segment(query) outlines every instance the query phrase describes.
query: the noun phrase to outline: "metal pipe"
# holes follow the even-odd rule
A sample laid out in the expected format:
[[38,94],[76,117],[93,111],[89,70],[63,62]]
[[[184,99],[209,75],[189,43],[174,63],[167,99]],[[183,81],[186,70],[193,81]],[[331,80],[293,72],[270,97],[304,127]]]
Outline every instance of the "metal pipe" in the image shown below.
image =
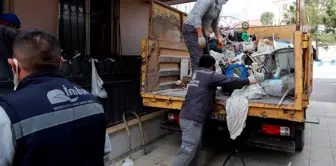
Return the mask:
[[[127,112],[123,112],[122,119],[123,117],[123,121],[125,125],[125,127],[129,137],[131,137],[131,132],[130,132],[128,124],[126,118],[126,114],[132,114],[137,118],[140,130],[141,137],[142,141],[142,145],[145,146],[145,143],[143,130],[142,123],[140,119],[140,118],[136,112],[129,112],[125,111]],[[148,153],[146,148],[144,148],[144,153],[146,154]]]
[[300,13],[301,9],[300,8],[300,4],[301,0],[296,0],[296,31],[300,31],[301,27],[300,29],[301,26],[299,25],[301,24],[300,19]]

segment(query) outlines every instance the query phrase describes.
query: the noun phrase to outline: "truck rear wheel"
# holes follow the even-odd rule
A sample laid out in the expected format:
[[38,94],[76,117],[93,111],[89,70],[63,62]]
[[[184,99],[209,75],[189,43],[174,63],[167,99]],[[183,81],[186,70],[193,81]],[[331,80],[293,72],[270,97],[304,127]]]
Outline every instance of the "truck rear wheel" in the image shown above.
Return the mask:
[[295,132],[295,147],[297,151],[301,152],[303,150],[304,144],[304,130],[296,129]]

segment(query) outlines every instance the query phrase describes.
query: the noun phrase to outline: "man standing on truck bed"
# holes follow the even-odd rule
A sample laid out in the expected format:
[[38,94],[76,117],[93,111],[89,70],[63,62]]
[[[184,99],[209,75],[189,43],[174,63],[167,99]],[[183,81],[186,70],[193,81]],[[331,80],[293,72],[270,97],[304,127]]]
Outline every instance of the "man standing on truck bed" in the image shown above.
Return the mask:
[[201,142],[203,130],[204,122],[209,118],[215,104],[215,100],[216,90],[218,86],[227,87],[239,87],[241,88],[246,85],[253,84],[260,82],[264,80],[264,75],[261,73],[256,73],[256,75],[247,78],[243,78],[229,77],[215,73],[215,60],[212,56],[208,55],[202,55],[199,62],[199,67],[193,74],[192,79],[189,84],[187,94],[184,102],[181,109],[179,117],[180,118],[179,122],[182,133],[182,144],[179,150],[176,155],[173,166],[197,166],[198,153],[201,147]]
[[1,149],[0,158],[0,166],[98,166],[102,166],[107,165],[110,151],[110,143],[106,133],[104,110],[98,99],[87,91],[75,85],[60,75],[59,71],[62,61],[60,44],[54,36],[42,31],[36,30],[32,31],[25,31],[17,35],[13,45],[13,59],[8,59],[14,74],[14,83],[16,91],[4,97],[0,98],[0,145]]
[[[200,57],[203,55],[203,49],[207,46],[206,38],[204,32],[206,30],[211,26],[216,36],[219,48],[222,48],[223,46],[222,36],[221,35],[218,27],[219,17],[222,9],[222,5],[223,5],[229,0],[198,0],[188,15],[184,23],[183,28],[183,36],[191,58],[192,71],[195,71],[197,69]],[[208,53],[209,49],[205,48],[207,55]]]

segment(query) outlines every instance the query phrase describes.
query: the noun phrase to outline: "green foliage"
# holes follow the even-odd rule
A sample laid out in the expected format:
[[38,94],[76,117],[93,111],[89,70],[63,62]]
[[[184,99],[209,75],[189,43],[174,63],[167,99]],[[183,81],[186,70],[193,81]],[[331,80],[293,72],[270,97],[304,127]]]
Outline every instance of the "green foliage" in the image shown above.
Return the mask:
[[290,5],[290,6],[283,15],[283,18],[281,22],[287,25],[294,24],[296,23],[296,7],[294,5]]
[[[318,41],[319,44],[327,46],[328,45],[332,45],[336,44],[336,11],[336,5],[335,0],[309,0],[308,4],[305,7],[305,11],[308,22],[308,26],[310,27],[310,33],[314,40]],[[324,31],[320,31],[319,32],[318,27],[324,27]]]
[[260,18],[262,25],[273,25],[274,14],[271,12],[265,12],[261,14]]
[[336,3],[332,0],[328,0],[330,1],[326,6],[326,8],[322,16],[322,24],[325,25],[327,33],[331,33],[335,34],[336,33],[335,28],[336,30]]
[[332,34],[321,34],[317,36],[316,39],[318,42],[319,40],[319,45],[322,46],[326,46],[335,45],[336,43],[336,36]]

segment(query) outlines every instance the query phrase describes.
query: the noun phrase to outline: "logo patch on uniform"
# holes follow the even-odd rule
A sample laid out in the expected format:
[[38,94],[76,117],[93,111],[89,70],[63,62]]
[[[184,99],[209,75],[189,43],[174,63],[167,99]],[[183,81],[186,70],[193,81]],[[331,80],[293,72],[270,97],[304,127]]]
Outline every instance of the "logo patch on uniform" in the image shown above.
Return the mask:
[[66,102],[70,102],[72,103],[77,101],[79,95],[84,95],[89,94],[86,90],[75,87],[73,88],[67,88],[67,87],[63,85],[63,90],[61,89],[56,89],[52,90],[47,93],[47,97],[51,104],[56,104]]
[[197,72],[194,72],[193,76],[192,74],[192,80],[195,80],[197,75]]

